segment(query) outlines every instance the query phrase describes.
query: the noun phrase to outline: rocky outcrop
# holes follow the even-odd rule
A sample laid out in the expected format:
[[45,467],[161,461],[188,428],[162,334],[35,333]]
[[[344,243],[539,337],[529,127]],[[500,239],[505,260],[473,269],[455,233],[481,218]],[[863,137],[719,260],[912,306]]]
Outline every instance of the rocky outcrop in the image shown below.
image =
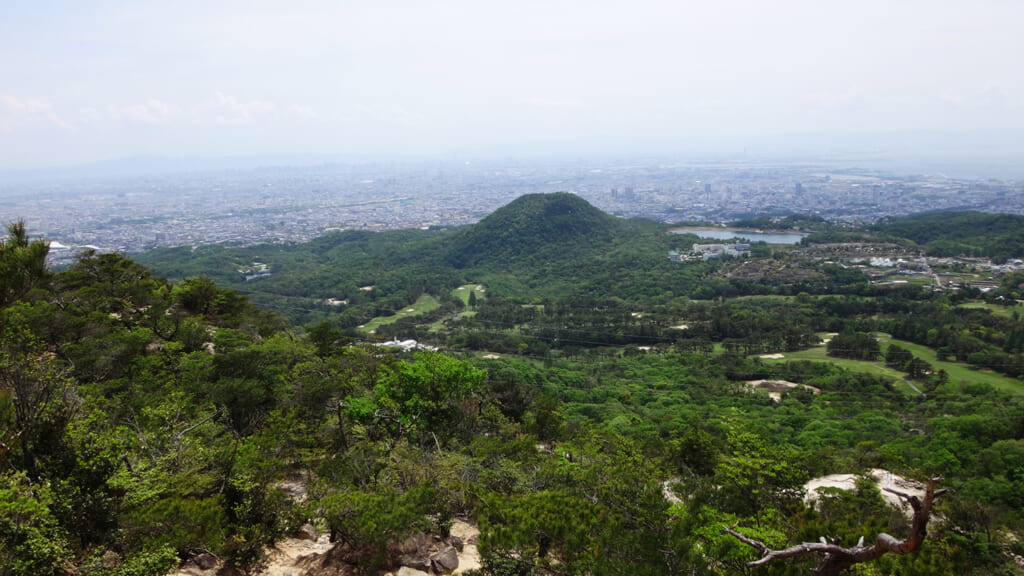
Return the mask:
[[455,570],[459,565],[459,560],[457,551],[454,547],[449,545],[440,551],[434,554],[430,558],[431,565],[435,574],[444,574]]
[[398,562],[401,566],[425,572],[429,571],[431,567],[431,560],[425,556],[405,554],[399,557]]
[[192,562],[201,570],[211,570],[217,566],[219,559],[214,555],[210,553],[203,553],[193,557]]
[[452,535],[449,539],[450,545],[454,547],[458,552],[462,552],[464,549],[464,544],[461,538],[457,536]]
[[316,529],[311,524],[305,524],[296,531],[294,537],[299,540],[310,541],[316,541],[319,535]]
[[[452,523],[449,537],[443,538],[437,535],[420,533],[412,536],[402,542],[389,546],[383,568],[388,576],[434,576],[442,574],[457,574],[480,567],[480,560],[476,545],[479,529],[465,521],[457,520]],[[313,526],[307,525],[299,529],[294,538],[285,539],[267,551],[268,563],[262,572],[248,576],[352,576],[365,573],[359,570],[360,559],[365,559],[366,550],[355,549],[343,544],[331,544],[326,534],[318,534]],[[232,569],[212,554],[204,553],[192,558],[170,576],[226,576]]]

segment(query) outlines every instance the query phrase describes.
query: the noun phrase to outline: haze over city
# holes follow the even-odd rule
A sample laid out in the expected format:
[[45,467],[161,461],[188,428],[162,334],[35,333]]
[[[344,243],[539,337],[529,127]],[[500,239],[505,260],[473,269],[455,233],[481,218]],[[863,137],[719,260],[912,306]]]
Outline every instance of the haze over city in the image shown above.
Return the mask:
[[662,154],[736,158],[801,157],[850,159],[865,165],[983,177],[1019,177],[1024,114],[1024,77],[1015,72],[1024,47],[1018,24],[1024,20],[1024,3],[992,0],[979,2],[919,1],[894,2],[724,1],[611,3],[587,1],[490,3],[337,2],[4,2],[0,20],[0,170],[50,169],[128,158],[298,157],[324,159],[399,157],[462,158]]

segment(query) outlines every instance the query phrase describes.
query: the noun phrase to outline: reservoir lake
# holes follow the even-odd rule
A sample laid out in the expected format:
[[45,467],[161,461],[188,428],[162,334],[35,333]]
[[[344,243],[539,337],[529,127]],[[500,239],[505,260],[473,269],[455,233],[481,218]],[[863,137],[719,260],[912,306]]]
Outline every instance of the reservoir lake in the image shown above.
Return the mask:
[[727,240],[735,238],[741,238],[750,242],[758,242],[762,241],[768,244],[797,244],[806,234],[786,232],[762,232],[733,229],[679,228],[669,230],[673,233],[679,234],[690,233],[706,239]]

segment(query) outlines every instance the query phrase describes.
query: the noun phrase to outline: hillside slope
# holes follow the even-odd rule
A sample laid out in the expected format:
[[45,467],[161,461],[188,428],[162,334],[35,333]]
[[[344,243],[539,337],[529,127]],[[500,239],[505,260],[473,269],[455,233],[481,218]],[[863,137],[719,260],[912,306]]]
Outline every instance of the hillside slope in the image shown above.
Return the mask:
[[[656,297],[670,290],[685,293],[693,289],[705,266],[679,266],[666,260],[667,251],[688,245],[692,238],[666,233],[663,226],[648,220],[618,218],[604,213],[573,193],[525,194],[475,224],[447,231],[397,230],[383,232],[347,231],[326,235],[303,244],[281,244],[246,247],[210,246],[158,250],[137,256],[138,260],[171,280],[204,275],[249,296],[253,302],[281,313],[295,323],[304,324],[329,317],[346,326],[360,326],[374,317],[390,315],[411,305],[425,293],[444,299],[451,289],[469,282],[486,284],[492,294],[525,303],[539,297],[582,295],[602,298],[614,296]],[[273,275],[246,283],[236,269],[254,262],[268,264]],[[324,304],[328,300],[348,302],[343,308]]]
[[931,213],[896,219],[876,225],[874,230],[890,236],[908,239],[926,247],[927,253],[934,256],[984,256],[1002,260],[1024,255],[1024,216],[1009,214],[992,214],[969,211],[955,213],[947,212]]
[[485,265],[513,266],[526,262],[540,262],[562,259],[567,250],[586,251],[608,247],[626,225],[624,221],[602,212],[577,195],[566,193],[530,194],[522,196],[488,216],[476,224],[456,231],[447,254],[446,260],[457,268]]

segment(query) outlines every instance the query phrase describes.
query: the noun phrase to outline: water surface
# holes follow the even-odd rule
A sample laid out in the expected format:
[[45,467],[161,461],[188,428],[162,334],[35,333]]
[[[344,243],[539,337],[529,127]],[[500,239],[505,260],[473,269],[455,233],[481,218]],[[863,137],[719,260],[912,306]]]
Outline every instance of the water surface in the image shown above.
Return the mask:
[[670,231],[679,234],[690,233],[706,239],[727,240],[738,238],[752,242],[764,242],[768,244],[797,244],[806,234],[787,232],[761,232],[745,230],[724,228],[718,229],[696,228],[675,228]]

